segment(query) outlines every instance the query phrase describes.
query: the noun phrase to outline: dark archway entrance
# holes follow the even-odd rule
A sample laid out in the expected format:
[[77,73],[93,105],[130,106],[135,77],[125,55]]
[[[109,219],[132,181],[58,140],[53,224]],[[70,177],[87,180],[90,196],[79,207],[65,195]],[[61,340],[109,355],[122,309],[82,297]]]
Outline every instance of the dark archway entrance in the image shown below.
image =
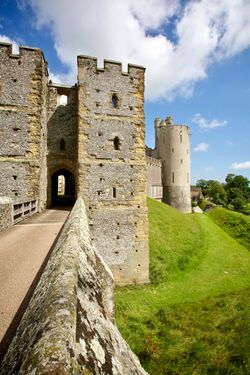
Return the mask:
[[75,179],[73,174],[69,171],[65,169],[61,169],[57,171],[52,175],[52,205],[59,206],[73,205],[75,201],[76,192],[75,185]]

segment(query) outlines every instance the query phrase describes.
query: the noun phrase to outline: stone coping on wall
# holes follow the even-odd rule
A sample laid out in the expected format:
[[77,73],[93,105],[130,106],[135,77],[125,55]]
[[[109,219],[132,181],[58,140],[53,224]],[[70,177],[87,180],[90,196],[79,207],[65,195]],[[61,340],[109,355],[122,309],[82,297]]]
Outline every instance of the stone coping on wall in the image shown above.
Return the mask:
[[111,374],[115,375],[146,374],[140,364],[138,359],[121,336],[114,322],[114,311],[113,298],[114,280],[111,272],[102,259],[93,249],[91,245],[87,216],[82,198],[79,197],[65,225],[43,274],[20,324],[16,334],[2,363],[0,370],[0,375],[21,374],[89,374],[98,375]]

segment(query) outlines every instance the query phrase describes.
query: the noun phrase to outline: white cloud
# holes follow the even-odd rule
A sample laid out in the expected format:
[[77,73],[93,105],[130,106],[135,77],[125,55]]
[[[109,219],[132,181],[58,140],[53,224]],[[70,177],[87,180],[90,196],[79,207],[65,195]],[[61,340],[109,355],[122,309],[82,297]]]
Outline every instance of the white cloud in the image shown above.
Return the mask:
[[[50,28],[57,54],[63,63],[69,66],[69,80],[76,76],[76,54],[86,54],[95,56],[101,59],[111,59],[143,65],[147,68],[146,73],[146,99],[153,99],[163,98],[170,99],[177,95],[191,95],[196,82],[206,77],[209,66],[216,61],[230,57],[250,46],[250,0],[191,0],[181,5],[180,0],[75,0],[71,2],[67,0],[19,0],[20,9],[25,1],[32,6],[36,16],[36,25],[39,29],[45,26]],[[172,16],[175,16],[174,32],[175,40],[166,35],[168,29],[166,27]]]
[[196,152],[206,152],[208,149],[209,145],[207,143],[201,142],[203,143],[199,143],[193,150]]
[[12,53],[15,54],[19,54],[19,48],[18,43],[14,40],[13,40],[7,36],[5,35],[0,35],[0,40],[1,42],[10,43],[12,44]]
[[210,121],[206,120],[201,114],[197,113],[197,115],[196,113],[192,119],[193,123],[197,124],[201,129],[212,129],[217,128],[223,126],[227,124],[227,121],[225,120],[221,121],[216,119],[214,119]]
[[231,163],[233,164],[229,167],[232,169],[237,169],[235,170],[244,169],[250,169],[250,161],[247,161],[238,163],[237,162]]

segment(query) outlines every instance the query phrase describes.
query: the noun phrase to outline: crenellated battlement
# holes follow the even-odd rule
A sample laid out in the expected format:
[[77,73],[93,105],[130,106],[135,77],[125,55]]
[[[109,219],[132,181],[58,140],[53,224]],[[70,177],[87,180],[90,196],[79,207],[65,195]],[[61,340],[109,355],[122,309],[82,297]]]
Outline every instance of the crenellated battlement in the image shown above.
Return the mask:
[[135,74],[135,70],[143,71],[144,73],[145,69],[143,66],[132,64],[128,64],[127,67],[127,71],[123,71],[122,68],[122,63],[117,61],[105,59],[104,60],[103,68],[99,67],[98,66],[98,61],[96,57],[93,57],[85,55],[79,55],[77,58],[78,68],[82,67],[86,68],[94,73],[109,72],[115,72],[120,74],[124,76],[134,75]]
[[27,46],[19,46],[19,53],[13,53],[13,45],[10,43],[8,43],[0,41],[0,52],[1,54],[1,50],[6,52],[6,54],[9,58],[14,59],[18,59],[30,53],[32,54],[37,53],[39,53],[42,57],[45,63],[47,64],[47,62],[44,55],[42,50],[41,49]]

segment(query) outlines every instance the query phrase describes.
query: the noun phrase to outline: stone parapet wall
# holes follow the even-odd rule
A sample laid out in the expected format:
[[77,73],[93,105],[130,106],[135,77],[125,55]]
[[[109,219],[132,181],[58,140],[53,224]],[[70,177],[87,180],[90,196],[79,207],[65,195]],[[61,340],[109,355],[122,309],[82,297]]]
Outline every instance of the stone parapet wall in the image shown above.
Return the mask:
[[113,291],[114,283],[112,274],[101,258],[93,249],[91,245],[87,217],[83,201],[80,197],[76,203],[64,227],[44,272],[21,322],[16,335],[2,363],[0,370],[0,375],[21,374],[111,374],[115,375],[146,374],[136,357],[122,338],[114,322]]
[[13,207],[13,203],[11,199],[7,197],[0,197],[0,231],[1,231],[8,228],[13,225],[13,212],[12,214]]

